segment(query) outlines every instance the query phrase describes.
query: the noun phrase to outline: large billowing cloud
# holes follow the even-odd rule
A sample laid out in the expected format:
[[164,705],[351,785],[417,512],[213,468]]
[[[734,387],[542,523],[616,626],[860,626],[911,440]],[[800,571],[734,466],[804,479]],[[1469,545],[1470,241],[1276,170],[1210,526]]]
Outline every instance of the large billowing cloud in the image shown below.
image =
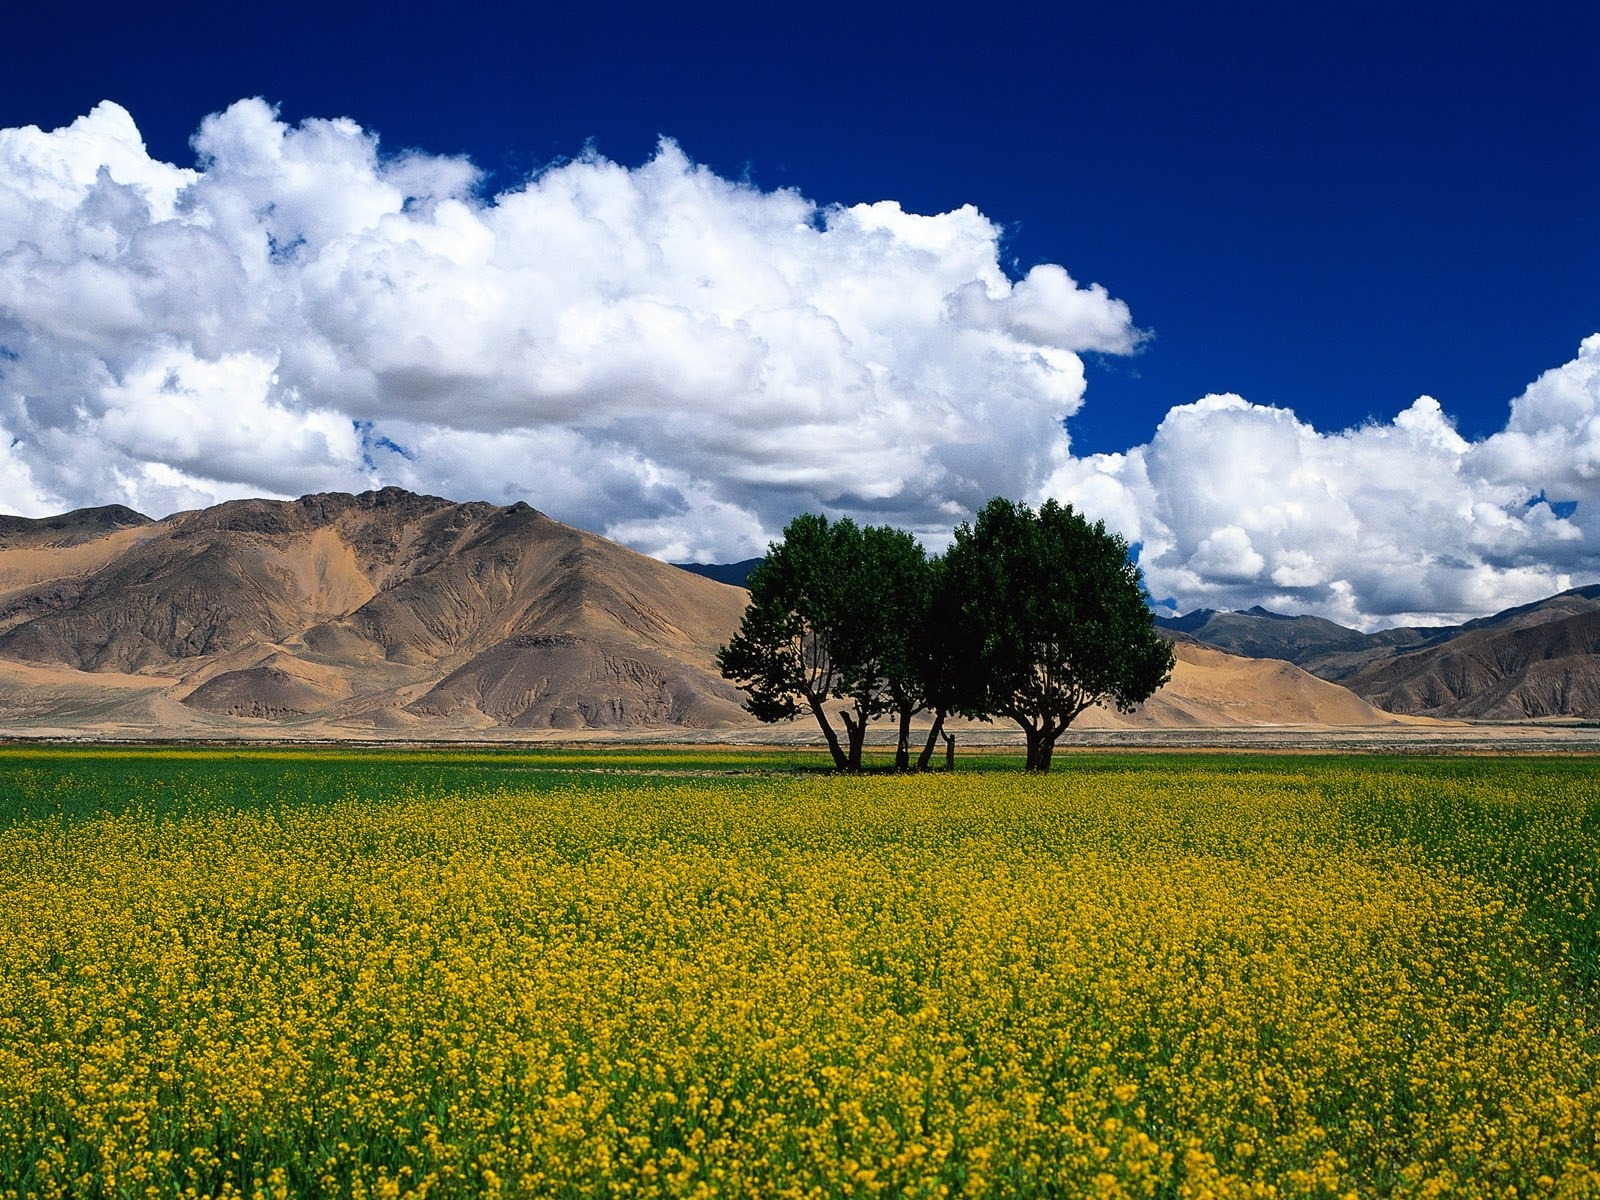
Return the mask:
[[1321,433],[1285,409],[1250,404],[1237,396],[1211,396],[1170,410],[1149,443],[1119,454],[1071,458],[1060,445],[1058,466],[1040,492],[1076,503],[1142,545],[1141,562],[1154,595],[1174,598],[1180,607],[1239,607],[1260,603],[1281,612],[1316,612],[1360,626],[1459,619],[1533,600],[1600,576],[1600,334],[1584,341],[1575,360],[1544,374],[1514,401],[1506,429],[1476,443],[1459,436],[1435,400],[1423,396],[1388,424],[1370,424],[1338,433]]
[[520,500],[663,557],[732,559],[758,553],[795,512],[822,509],[914,528],[936,544],[990,495],[1068,498],[1140,543],[1150,589],[1181,607],[1267,605],[1369,625],[1480,614],[1600,576],[1600,334],[1517,398],[1503,432],[1468,443],[1428,397],[1384,423],[1331,433],[1232,395],[1174,407],[1147,443],[1120,454],[1074,458],[1063,423],[1084,403],[1083,352],[1131,353],[1141,338],[1124,303],[1046,263],[1014,281],[1001,269],[998,227],[971,207],[925,217],[891,203],[823,208],[792,191],[765,192],[697,167],[670,141],[637,169],[587,155],[490,197],[470,162],[421,154],[380,155],[375,136],[346,119],[286,126],[264,102],[246,99],[201,123],[195,169],[152,160],[129,113],[108,102],[64,130],[0,130],[0,510],[31,515],[118,501],[155,515],[229,498],[397,484],[461,499]]
[[518,188],[484,198],[473,166],[455,158],[379,155],[375,137],[346,119],[286,126],[264,102],[249,99],[205,120],[195,138],[195,170],[151,160],[129,113],[107,102],[66,129],[0,131],[0,510],[37,512],[118,500],[153,514],[236,496],[399,484],[459,498],[518,499],[667,557],[756,554],[796,511],[825,506],[937,533],[990,494],[1024,494],[1047,471],[1052,441],[1084,398],[1083,351],[1130,352],[1139,338],[1124,304],[1046,264],[1013,282],[999,266],[999,228],[971,207],[927,217],[888,203],[823,209],[793,191],[764,192],[697,167],[671,141],[635,170],[592,156],[552,167]]

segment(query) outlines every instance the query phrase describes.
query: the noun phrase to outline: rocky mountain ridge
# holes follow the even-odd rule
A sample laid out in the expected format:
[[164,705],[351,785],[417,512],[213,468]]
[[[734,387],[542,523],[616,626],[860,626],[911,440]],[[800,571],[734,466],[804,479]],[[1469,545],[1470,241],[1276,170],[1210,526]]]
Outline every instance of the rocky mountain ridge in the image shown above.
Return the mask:
[[1287,660],[1326,680],[1339,683],[1385,711],[1455,719],[1466,718],[1518,721],[1559,717],[1600,719],[1600,584],[1581,587],[1454,626],[1397,628],[1368,634],[1314,616],[1287,616],[1259,608],[1233,612],[1201,610],[1175,618],[1158,618],[1159,625],[1231,653]]

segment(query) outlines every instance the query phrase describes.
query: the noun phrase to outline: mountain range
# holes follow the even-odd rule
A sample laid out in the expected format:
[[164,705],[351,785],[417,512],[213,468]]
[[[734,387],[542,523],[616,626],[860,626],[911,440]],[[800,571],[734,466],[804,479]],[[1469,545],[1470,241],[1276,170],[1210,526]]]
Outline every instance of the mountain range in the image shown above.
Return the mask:
[[1202,609],[1176,618],[1157,618],[1158,626],[1230,653],[1288,661],[1327,681],[1339,683],[1375,706],[1399,714],[1512,721],[1559,717],[1600,718],[1600,583],[1569,590],[1545,599],[1455,626],[1398,628],[1367,634],[1315,616],[1289,616],[1259,608],[1229,612]]
[[325,494],[290,502],[245,500],[152,521],[124,508],[93,509],[42,520],[8,519],[0,525],[0,722],[206,730],[254,722],[292,724],[312,719],[350,732],[717,725],[742,720],[741,695],[717,675],[713,656],[746,603],[743,591],[682,572],[518,505],[461,504],[389,488],[361,495]]
[[[292,501],[240,500],[153,520],[122,506],[94,508],[43,519],[0,517],[0,732],[16,735],[122,737],[525,738],[611,732],[748,730],[756,724],[715,668],[715,652],[735,632],[748,596],[743,589],[649,558],[518,504],[458,503],[390,488],[356,495],[329,492]],[[1172,681],[1134,715],[1094,709],[1080,717],[1080,727],[1392,726],[1407,722],[1288,662],[1244,657],[1173,632],[1178,662]]]

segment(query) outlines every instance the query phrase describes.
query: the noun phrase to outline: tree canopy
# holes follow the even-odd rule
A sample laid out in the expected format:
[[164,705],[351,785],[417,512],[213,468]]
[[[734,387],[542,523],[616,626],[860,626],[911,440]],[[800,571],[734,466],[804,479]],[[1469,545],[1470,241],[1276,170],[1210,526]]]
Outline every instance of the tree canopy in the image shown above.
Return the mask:
[[[737,635],[718,653],[720,671],[747,691],[746,708],[763,721],[787,720],[807,708],[817,721],[838,768],[859,771],[868,721],[887,712],[920,709],[914,645],[928,601],[929,566],[925,552],[910,534],[888,527],[862,527],[847,518],[831,523],[824,515],[806,514],[792,520],[747,581],[751,596]],[[838,698],[848,703],[837,713],[846,730],[843,745],[824,706]]]
[[1128,712],[1168,681],[1173,664],[1172,647],[1156,633],[1139,571],[1123,538],[1050,499],[1038,510],[998,497],[984,506],[973,525],[961,524],[943,563],[947,602],[961,630],[955,641],[956,712],[983,720],[1004,717],[1015,721],[1025,731],[1028,770],[1048,771],[1056,738],[1089,706],[1107,701]]
[[[720,671],[747,692],[746,708],[764,722],[789,719],[806,709],[816,719],[839,770],[860,770],[866,725],[875,717],[894,715],[898,728],[896,767],[908,767],[910,723],[918,712],[931,711],[934,723],[919,761],[925,767],[947,713],[1016,720],[1027,738],[1029,770],[1048,770],[1056,738],[1086,707],[1106,700],[1127,711],[1167,681],[1173,663],[1170,647],[1156,635],[1139,574],[1122,539],[1051,500],[1036,513],[1026,505],[996,498],[981,510],[974,525],[961,525],[944,559],[931,560],[910,534],[887,526],[867,527],[810,513],[793,519],[748,580],[751,599],[735,637],[718,653]],[[826,707],[837,700],[845,737],[842,743]]]

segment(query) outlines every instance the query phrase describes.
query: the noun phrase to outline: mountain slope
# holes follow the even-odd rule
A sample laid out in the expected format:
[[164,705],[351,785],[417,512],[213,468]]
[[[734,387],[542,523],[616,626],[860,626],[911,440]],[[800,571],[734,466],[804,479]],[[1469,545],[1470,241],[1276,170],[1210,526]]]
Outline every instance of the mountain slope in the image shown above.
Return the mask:
[[1518,622],[1475,624],[1438,645],[1364,666],[1343,681],[1352,690],[1388,711],[1436,716],[1521,720],[1555,717],[1600,717],[1600,611],[1589,611],[1532,624]]
[[1203,643],[1245,657],[1281,659],[1303,667],[1324,678],[1333,679],[1374,658],[1388,656],[1398,650],[1430,642],[1441,630],[1402,628],[1367,634],[1316,616],[1280,614],[1255,605],[1252,609],[1227,612],[1202,608],[1176,618],[1157,617],[1158,627],[1188,634]]
[[0,515],[0,548],[7,549],[30,547],[54,548],[78,545],[124,529],[143,527],[153,523],[150,518],[124,506],[115,505],[77,510],[56,517],[32,518]]
[[1084,728],[1203,728],[1281,726],[1379,727],[1407,724],[1413,719],[1382,711],[1339,685],[1325,681],[1285,661],[1239,656],[1179,638],[1174,640],[1175,665],[1171,682],[1131,715],[1096,707],[1085,712],[1075,724]]
[[[738,694],[715,673],[713,655],[743,610],[743,592],[671,568],[519,505],[464,504],[388,489],[359,496],[326,493],[291,502],[243,500],[143,524],[118,523],[45,554],[33,529],[26,544],[0,551],[0,658],[75,673],[163,678],[166,692],[193,712],[219,718],[284,721],[315,717],[348,727],[527,725],[530,711],[577,712],[579,727],[613,728],[645,723],[723,723],[742,720]],[[516,676],[526,639],[534,635],[563,637],[546,666],[572,695],[543,696],[484,685],[498,699],[487,707],[459,696],[447,714],[410,705],[469,662],[481,680]],[[580,704],[598,655],[623,679],[606,706]]]
[[1291,661],[1322,678],[1339,683],[1387,711],[1443,717],[1521,720],[1554,717],[1600,718],[1600,661],[1594,633],[1600,618],[1600,585],[1589,585],[1456,626],[1429,628],[1398,628],[1367,635],[1312,616],[1284,616],[1259,608],[1228,614],[1203,609],[1179,618],[1158,618],[1158,624],[1230,652]]

